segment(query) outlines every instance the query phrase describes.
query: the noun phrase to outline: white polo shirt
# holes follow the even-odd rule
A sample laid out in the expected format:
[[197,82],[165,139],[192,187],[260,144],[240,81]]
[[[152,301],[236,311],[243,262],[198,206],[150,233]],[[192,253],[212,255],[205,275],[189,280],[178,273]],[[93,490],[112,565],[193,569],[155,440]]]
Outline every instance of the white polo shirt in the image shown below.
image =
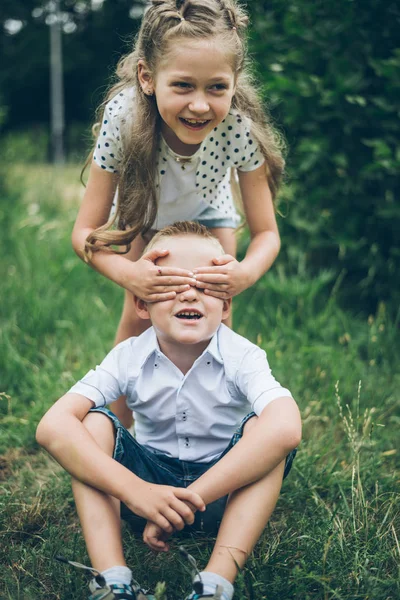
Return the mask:
[[277,382],[272,374],[264,351],[222,324],[205,350],[185,375],[161,352],[154,329],[150,328],[138,337],[133,337],[117,345],[96,369],[90,371],[68,391],[80,394],[93,401],[96,407],[106,406],[122,395],[127,395],[127,404],[133,412],[137,442],[147,447],[186,461],[210,462],[225,449],[242,418],[252,410],[259,415],[268,403],[280,397],[291,397],[291,393]]

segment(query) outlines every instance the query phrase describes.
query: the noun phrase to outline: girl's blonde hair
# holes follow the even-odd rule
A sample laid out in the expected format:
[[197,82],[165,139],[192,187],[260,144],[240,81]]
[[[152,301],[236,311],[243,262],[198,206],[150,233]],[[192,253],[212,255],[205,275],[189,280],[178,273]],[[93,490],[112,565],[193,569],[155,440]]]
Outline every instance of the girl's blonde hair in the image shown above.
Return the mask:
[[[256,90],[249,68],[245,35],[248,22],[247,16],[241,6],[234,0],[152,0],[143,18],[133,51],[119,61],[116,73],[119,81],[110,89],[101,108],[116,94],[127,88],[134,88],[132,111],[135,117],[122,135],[123,147],[123,160],[119,168],[118,205],[115,217],[87,237],[84,256],[89,260],[93,251],[107,249],[112,245],[125,246],[123,253],[129,251],[132,240],[138,235],[151,229],[157,214],[156,171],[156,154],[159,146],[160,120],[155,98],[144,94],[138,79],[138,61],[142,59],[154,77],[161,60],[165,59],[170,44],[179,38],[193,39],[219,37],[223,47],[231,57],[233,69],[236,75],[236,89],[232,102],[232,108],[251,119],[252,133],[264,155],[267,177],[274,199],[278,190],[284,167],[284,160],[282,155],[283,141],[269,121]],[[93,127],[95,134],[99,129],[99,123]],[[116,221],[119,229],[111,229]]]

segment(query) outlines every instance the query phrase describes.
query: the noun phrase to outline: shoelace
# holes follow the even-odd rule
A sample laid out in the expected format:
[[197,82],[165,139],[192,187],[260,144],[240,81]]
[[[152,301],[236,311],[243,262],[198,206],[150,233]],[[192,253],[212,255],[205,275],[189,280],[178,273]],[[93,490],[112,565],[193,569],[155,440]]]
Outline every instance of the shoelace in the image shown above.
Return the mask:
[[[56,555],[54,558],[58,561],[68,565],[88,571],[92,574],[96,582],[104,591],[111,592],[111,588],[107,585],[104,576],[100,572],[93,568],[82,564],[78,562],[68,560],[64,556],[60,555]],[[146,596],[148,592],[141,588],[138,582],[132,578],[132,586],[136,594],[141,593]]]
[[[203,594],[204,587],[199,570],[197,566],[197,563],[194,557],[186,551],[186,550],[183,546],[179,546],[178,550],[181,555],[188,561],[191,567],[190,572],[191,572],[193,589],[196,594],[201,595]],[[197,575],[199,581],[193,581]],[[187,568],[186,564],[183,565]]]

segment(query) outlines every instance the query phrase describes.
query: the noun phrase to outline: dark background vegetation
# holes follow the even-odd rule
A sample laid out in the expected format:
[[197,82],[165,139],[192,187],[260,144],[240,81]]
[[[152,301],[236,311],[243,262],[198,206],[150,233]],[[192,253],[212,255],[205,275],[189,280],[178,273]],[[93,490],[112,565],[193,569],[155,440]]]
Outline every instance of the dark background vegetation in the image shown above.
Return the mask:
[[[341,302],[359,312],[373,312],[380,300],[395,308],[399,303],[400,253],[399,249],[400,221],[399,188],[400,140],[400,3],[396,0],[253,0],[246,3],[251,17],[250,51],[262,92],[275,121],[288,141],[288,186],[282,196],[280,210],[285,217],[280,222],[284,243],[282,255],[277,264],[288,276],[303,268],[313,277],[323,269],[330,271],[332,284],[339,287]],[[90,1],[63,0],[62,5],[65,33],[63,41],[66,126],[66,145],[71,160],[83,160],[91,142],[89,124],[109,82],[118,58],[128,50],[138,26],[143,3],[125,0],[105,0],[95,11]],[[45,24],[49,9],[37,0],[3,0],[0,10],[0,21],[20,20],[24,25],[18,33],[11,35],[3,28],[0,33],[1,72],[0,77],[0,119],[3,142],[3,160],[44,160],[48,156],[49,102],[49,27]]]

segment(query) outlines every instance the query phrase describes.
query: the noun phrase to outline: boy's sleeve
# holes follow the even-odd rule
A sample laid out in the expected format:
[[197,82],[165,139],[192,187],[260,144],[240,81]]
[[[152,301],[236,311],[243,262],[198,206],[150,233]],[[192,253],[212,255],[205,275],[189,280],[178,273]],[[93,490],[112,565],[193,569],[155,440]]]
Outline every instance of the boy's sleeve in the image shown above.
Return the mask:
[[266,354],[260,347],[255,346],[246,352],[237,373],[236,383],[241,393],[247,398],[256,414],[260,415],[262,411],[269,403],[278,398],[283,397],[292,397],[291,392],[282,386],[273,376],[267,360]]
[[96,407],[104,406],[114,401],[120,396],[126,394],[128,385],[127,366],[127,350],[126,343],[124,342],[114,348],[105,358],[102,362],[95,370],[91,370],[69,390],[69,393],[77,393],[82,395],[93,401]]

